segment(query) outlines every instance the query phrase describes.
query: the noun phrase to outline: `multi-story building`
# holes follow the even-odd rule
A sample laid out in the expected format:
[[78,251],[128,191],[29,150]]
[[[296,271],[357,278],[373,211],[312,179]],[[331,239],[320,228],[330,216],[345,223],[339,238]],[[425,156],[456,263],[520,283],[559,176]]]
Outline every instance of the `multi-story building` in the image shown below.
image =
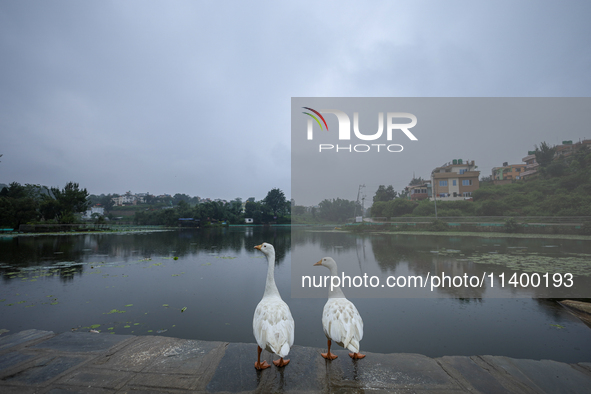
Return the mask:
[[526,178],[531,176],[536,173],[537,173],[539,165],[536,160],[535,151],[528,151],[528,156],[525,157],[521,160],[525,163],[525,171],[520,174],[520,179],[526,179]]
[[433,170],[431,174],[431,182],[433,190],[433,198],[440,200],[462,200],[471,198],[473,192],[479,188],[479,179],[480,171],[477,171],[473,160],[464,162],[462,159],[454,159],[453,161]]
[[431,181],[425,181],[418,185],[410,185],[405,188],[408,192],[408,196],[411,201],[418,201],[426,199],[431,197]]
[[521,178],[521,174],[526,171],[526,164],[516,164],[508,165],[508,162],[504,162],[502,167],[494,167],[492,170],[492,177],[494,185],[501,184],[510,183]]

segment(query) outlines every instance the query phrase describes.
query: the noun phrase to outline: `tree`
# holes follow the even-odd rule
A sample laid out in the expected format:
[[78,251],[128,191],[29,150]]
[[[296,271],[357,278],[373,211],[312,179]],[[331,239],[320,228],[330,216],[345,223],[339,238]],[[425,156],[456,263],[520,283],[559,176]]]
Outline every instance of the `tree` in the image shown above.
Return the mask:
[[395,199],[397,196],[397,192],[394,190],[392,185],[390,185],[386,188],[384,185],[380,185],[373,198],[373,202],[384,201],[389,201]]
[[10,226],[15,229],[18,229],[20,225],[37,219],[39,215],[37,210],[39,201],[29,194],[32,189],[27,186],[23,186],[16,182],[12,182],[8,188],[4,187],[0,193],[0,224]]
[[411,214],[416,206],[418,205],[416,202],[405,199],[396,199],[387,203],[383,211],[383,216],[390,217],[396,217],[401,216],[407,214]]
[[322,218],[329,221],[344,222],[353,217],[355,213],[356,206],[359,206],[356,202],[338,198],[333,200],[326,199],[319,203],[319,210],[318,215]]
[[269,191],[267,195],[263,201],[265,205],[269,207],[275,217],[276,216],[283,215],[289,213],[289,204],[286,199],[284,194],[279,188],[275,188]]
[[543,168],[549,166],[552,161],[554,157],[556,151],[556,147],[550,147],[546,142],[542,142],[539,148],[536,144],[535,149],[536,162]]
[[410,180],[409,186],[421,185],[422,184],[426,181],[421,178],[422,177],[415,178],[414,175],[411,181]]
[[307,209],[303,206],[301,206],[295,205],[293,208],[292,213],[296,215],[301,215],[305,214],[306,210]]
[[115,203],[114,202],[111,195],[107,195],[101,194],[100,199],[99,197],[99,202],[101,205],[105,210],[107,212],[111,211]]
[[[78,183],[68,182],[62,190],[56,187],[51,187],[51,191],[55,199],[55,203],[49,203],[48,205],[54,210],[55,216],[61,223],[72,223],[75,219],[74,214],[83,212],[87,210],[89,206],[89,202],[88,198],[89,194],[86,189],[80,189]],[[50,197],[45,198],[50,200]]]
[[185,194],[178,193],[173,196],[172,201],[174,205],[179,205],[180,201],[183,201],[188,203],[190,201],[191,197]]

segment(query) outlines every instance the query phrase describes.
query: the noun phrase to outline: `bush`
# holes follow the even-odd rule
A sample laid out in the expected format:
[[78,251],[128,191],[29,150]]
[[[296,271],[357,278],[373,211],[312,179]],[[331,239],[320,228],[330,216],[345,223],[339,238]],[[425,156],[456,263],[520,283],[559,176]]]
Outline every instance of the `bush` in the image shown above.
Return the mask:
[[383,216],[390,217],[398,217],[403,215],[412,213],[418,203],[405,199],[401,198],[397,198],[397,199],[389,201],[385,203],[385,207],[383,211]]
[[428,228],[428,231],[432,231],[439,232],[445,231],[449,228],[448,224],[443,221],[439,219],[435,219],[435,220],[431,222]]
[[505,209],[505,204],[500,201],[494,200],[485,200],[477,211],[479,216],[503,216]]
[[426,199],[419,202],[419,203],[412,212],[413,216],[425,217],[430,216],[434,216],[435,214],[434,202]]
[[521,224],[517,223],[517,222],[514,218],[510,218],[505,220],[504,231],[510,233],[514,233],[518,231],[521,227]]

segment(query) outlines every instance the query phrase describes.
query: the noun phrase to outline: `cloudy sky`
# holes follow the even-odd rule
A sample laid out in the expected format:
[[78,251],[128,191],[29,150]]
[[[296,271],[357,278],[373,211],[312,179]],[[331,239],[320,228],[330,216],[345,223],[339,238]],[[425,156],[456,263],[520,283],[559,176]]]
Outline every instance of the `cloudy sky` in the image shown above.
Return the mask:
[[[279,187],[290,198],[291,97],[589,97],[591,90],[590,3],[586,1],[447,1],[235,2],[212,1],[0,1],[0,9],[0,181],[62,186],[69,181],[78,182],[92,194],[135,192],[167,193],[226,199],[254,197],[261,200],[271,188]],[[570,132],[566,139],[590,138],[590,132]],[[561,142],[559,135],[549,143]]]

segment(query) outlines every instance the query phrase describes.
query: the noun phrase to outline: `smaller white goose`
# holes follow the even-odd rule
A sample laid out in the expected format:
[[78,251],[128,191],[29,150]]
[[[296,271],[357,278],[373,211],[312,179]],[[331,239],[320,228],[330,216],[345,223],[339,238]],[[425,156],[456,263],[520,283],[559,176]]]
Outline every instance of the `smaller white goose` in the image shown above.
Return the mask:
[[260,356],[263,349],[278,355],[281,358],[272,362],[278,367],[286,366],[290,360],[284,360],[294,342],[294,321],[288,306],[282,299],[276,286],[274,277],[275,255],[275,251],[273,245],[266,243],[254,247],[266,255],[268,263],[268,269],[265,290],[262,300],[258,304],[254,314],[253,323],[253,332],[258,345],[258,357],[255,363],[255,368],[260,370],[271,367],[266,361],[260,362]]
[[[355,305],[345,297],[340,287],[333,287],[329,292],[328,300],[323,309],[322,321],[324,333],[328,339],[328,352],[320,354],[326,359],[331,360],[338,358],[338,356],[330,352],[331,345],[331,341],[335,341],[339,345],[350,350],[349,356],[354,359],[362,359],[366,355],[359,353],[360,343],[359,343],[363,336],[363,321]],[[328,268],[331,276],[338,276],[338,270],[336,262],[330,257],[326,257],[314,264],[316,266],[324,266]]]

